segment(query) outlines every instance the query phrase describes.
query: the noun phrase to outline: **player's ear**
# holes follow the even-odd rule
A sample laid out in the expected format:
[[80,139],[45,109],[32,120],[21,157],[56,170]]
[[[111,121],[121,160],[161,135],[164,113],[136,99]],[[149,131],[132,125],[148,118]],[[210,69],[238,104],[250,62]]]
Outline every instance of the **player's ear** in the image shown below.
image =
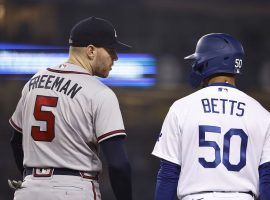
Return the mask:
[[97,53],[97,48],[93,45],[88,45],[86,48],[86,52],[89,59],[92,60],[94,59]]

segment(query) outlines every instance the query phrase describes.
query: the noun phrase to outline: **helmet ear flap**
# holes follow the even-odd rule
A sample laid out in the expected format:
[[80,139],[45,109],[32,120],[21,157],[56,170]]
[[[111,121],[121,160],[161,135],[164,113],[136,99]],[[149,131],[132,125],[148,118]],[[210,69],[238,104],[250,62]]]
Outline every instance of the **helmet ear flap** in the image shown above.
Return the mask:
[[192,63],[192,72],[190,74],[190,83],[193,88],[197,88],[199,85],[200,87],[200,85],[203,80],[203,78],[202,73],[204,68],[204,64],[200,64],[199,66],[196,60]]
[[189,82],[190,80],[190,85],[194,88],[195,88],[199,87],[201,83],[203,80],[203,76],[199,73],[195,71],[192,71],[190,74],[190,78]]
[[208,62],[207,61],[199,64],[197,63],[199,62],[195,62],[192,67],[193,71],[195,71],[200,74],[204,74],[203,73],[208,66]]

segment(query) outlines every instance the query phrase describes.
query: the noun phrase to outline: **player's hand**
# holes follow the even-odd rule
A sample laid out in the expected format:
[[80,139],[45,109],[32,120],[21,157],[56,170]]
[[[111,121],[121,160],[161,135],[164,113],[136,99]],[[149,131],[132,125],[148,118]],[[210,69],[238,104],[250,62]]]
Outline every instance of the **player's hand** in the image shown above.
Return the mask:
[[8,184],[10,188],[16,190],[21,188],[22,186],[22,181],[18,180],[20,181],[12,180],[8,179]]

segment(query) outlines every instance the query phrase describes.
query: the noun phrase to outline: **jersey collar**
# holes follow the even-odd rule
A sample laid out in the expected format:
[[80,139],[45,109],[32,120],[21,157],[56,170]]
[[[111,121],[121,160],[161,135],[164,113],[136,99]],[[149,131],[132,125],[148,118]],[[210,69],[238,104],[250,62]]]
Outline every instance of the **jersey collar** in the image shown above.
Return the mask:
[[237,87],[233,85],[225,82],[214,82],[216,83],[212,83],[207,86],[223,86],[235,88]]
[[64,73],[73,74],[71,73],[78,74],[83,74],[92,76],[87,70],[77,65],[69,63],[65,62],[67,63],[60,64],[60,65],[53,68],[47,68],[48,71],[56,72],[57,73]]
[[66,62],[66,63],[61,64],[67,67],[63,67],[66,68],[67,71],[72,71],[83,72],[89,74],[90,74],[87,70],[82,67],[75,64],[70,63]]

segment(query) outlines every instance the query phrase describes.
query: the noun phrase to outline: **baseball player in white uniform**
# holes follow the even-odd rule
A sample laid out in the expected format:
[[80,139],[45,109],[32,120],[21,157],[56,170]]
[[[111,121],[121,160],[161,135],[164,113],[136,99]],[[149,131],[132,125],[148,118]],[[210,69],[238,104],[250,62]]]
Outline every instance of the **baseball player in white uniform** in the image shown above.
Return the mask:
[[11,142],[16,162],[24,177],[23,183],[21,185],[14,181],[8,183],[16,189],[14,199],[19,200],[51,200],[55,199],[72,200],[100,200],[101,198],[98,181],[98,176],[102,169],[102,165],[99,156],[99,151],[101,147],[108,165],[111,184],[117,200],[131,200],[132,196],[130,166],[124,146],[125,130],[117,98],[113,91],[93,76],[107,77],[114,61],[118,59],[116,50],[127,49],[131,47],[118,41],[115,30],[110,22],[99,18],[91,17],[81,21],[75,25],[71,31],[70,42],[70,56],[67,62],[60,65],[43,70],[34,75],[24,86],[20,100],[10,122],[15,131]]
[[178,100],[172,105],[165,119],[158,139],[152,153],[162,160],[157,177],[155,200],[173,200],[176,192],[179,199],[188,200],[252,200],[258,197],[262,200],[270,200],[270,194],[270,114],[254,99],[235,87],[235,77],[241,70],[244,53],[242,46],[239,41],[227,34],[215,33],[203,36],[198,42],[195,53],[185,58],[192,60],[191,84],[196,87],[202,84],[203,88],[192,94]]

